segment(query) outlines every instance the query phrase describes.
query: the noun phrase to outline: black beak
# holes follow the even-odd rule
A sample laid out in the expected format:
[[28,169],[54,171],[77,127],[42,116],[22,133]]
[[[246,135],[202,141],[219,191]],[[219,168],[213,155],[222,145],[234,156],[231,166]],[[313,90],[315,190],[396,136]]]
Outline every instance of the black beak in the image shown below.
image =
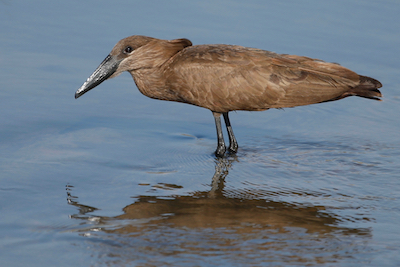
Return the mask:
[[120,61],[119,61],[114,57],[110,55],[108,55],[92,74],[80,88],[76,91],[75,95],[75,99],[79,98],[81,96],[85,93],[94,88],[101,83],[110,77],[117,69],[119,65]]

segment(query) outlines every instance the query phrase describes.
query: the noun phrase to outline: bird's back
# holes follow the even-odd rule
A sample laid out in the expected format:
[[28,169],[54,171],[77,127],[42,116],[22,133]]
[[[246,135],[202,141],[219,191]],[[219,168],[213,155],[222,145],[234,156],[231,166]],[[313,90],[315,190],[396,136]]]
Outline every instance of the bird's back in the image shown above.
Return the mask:
[[187,47],[176,54],[164,65],[167,84],[176,94],[180,101],[207,108],[217,112],[226,112],[234,110],[263,110],[271,108],[279,108],[299,106],[335,100],[352,95],[374,98],[382,96],[377,88],[382,87],[379,82],[369,77],[361,76],[350,70],[339,65],[305,57],[290,55],[283,55],[263,50],[229,45],[197,45]]

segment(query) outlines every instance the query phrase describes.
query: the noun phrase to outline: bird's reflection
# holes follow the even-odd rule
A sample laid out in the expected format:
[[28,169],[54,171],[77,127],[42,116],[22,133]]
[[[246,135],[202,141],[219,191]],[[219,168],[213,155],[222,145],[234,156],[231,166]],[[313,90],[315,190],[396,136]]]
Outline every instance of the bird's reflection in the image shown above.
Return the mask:
[[[196,253],[202,253],[202,249],[197,247],[193,250],[193,242],[197,244],[203,242],[207,243],[205,247],[212,245],[221,249],[229,250],[227,246],[235,250],[242,249],[237,247],[242,243],[251,243],[251,249],[260,253],[269,249],[278,250],[284,253],[294,253],[301,257],[314,249],[323,251],[332,250],[332,257],[340,258],[340,252],[345,257],[350,251],[363,249],[352,244],[360,244],[359,240],[354,240],[354,236],[364,241],[370,238],[370,230],[365,228],[351,228],[339,226],[343,219],[339,216],[325,211],[325,207],[282,202],[265,199],[265,194],[257,199],[257,192],[250,195],[227,191],[224,187],[225,179],[231,167],[235,162],[236,158],[221,158],[215,160],[215,172],[212,178],[211,190],[206,192],[196,192],[189,196],[173,196],[167,197],[147,196],[143,195],[135,197],[135,202],[124,207],[122,214],[114,217],[97,216],[91,215],[97,208],[80,204],[77,197],[72,195],[73,185],[67,185],[68,203],[78,208],[78,213],[70,216],[87,224],[76,231],[85,233],[92,232],[96,234],[101,233],[130,239],[124,241],[124,244],[138,240],[142,240],[135,246],[147,246],[140,252],[145,254],[158,240],[170,235],[172,239],[163,242],[173,242],[177,250]],[[209,238],[204,242],[204,236],[198,236],[199,231]]]
[[[123,208],[124,213],[114,217],[98,217],[99,221],[106,221],[122,219],[127,220],[150,219],[153,223],[167,220],[176,226],[199,227],[219,227],[244,223],[262,226],[290,226],[303,227],[310,231],[318,230],[329,231],[337,230],[336,225],[343,220],[323,211],[326,207],[296,204],[267,200],[261,190],[256,193],[250,195],[228,192],[224,192],[225,180],[230,168],[236,159],[235,157],[215,158],[215,172],[212,178],[211,191],[201,192],[195,192],[189,196],[172,196],[168,197],[148,196],[137,196],[135,202]],[[66,185],[68,203],[78,208],[79,213],[70,216],[79,219],[86,219],[91,218],[87,214],[98,210],[97,208],[80,204],[77,197],[72,195],[73,185]],[[365,234],[369,230],[359,229],[360,233]],[[257,193],[264,197],[257,198]],[[351,229],[353,234],[358,229]],[[235,195],[235,197],[229,197],[225,195]],[[165,186],[177,187],[172,184]],[[120,230],[114,228],[114,232]]]
[[215,166],[215,172],[212,178],[211,189],[208,193],[208,197],[211,198],[223,197],[222,191],[223,191],[226,176],[229,174],[229,169],[234,161],[238,158],[234,155],[233,157],[221,158],[217,158],[215,161],[216,165]]

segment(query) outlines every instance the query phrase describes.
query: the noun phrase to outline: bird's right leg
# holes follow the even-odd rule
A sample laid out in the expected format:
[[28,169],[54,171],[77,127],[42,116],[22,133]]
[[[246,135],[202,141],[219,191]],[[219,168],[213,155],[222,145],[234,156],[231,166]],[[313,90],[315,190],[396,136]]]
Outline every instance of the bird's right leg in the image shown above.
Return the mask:
[[226,113],[223,113],[224,118],[228,134],[229,138],[229,149],[228,147],[229,152],[234,153],[236,153],[238,150],[238,144],[233,132],[232,127],[230,123],[229,116],[228,117],[228,112],[224,112]]
[[218,143],[217,148],[215,152],[215,155],[218,157],[223,157],[225,153],[226,149],[223,134],[221,124],[221,118],[220,120],[221,113],[216,112],[212,112],[215,120],[216,127],[217,133],[217,137]]

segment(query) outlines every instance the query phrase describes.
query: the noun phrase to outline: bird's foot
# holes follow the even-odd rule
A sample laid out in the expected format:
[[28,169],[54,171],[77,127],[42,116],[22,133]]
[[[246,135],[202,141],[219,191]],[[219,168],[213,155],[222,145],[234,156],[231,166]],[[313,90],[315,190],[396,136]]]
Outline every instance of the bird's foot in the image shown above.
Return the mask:
[[228,147],[228,152],[232,154],[236,154],[238,150],[238,145],[237,143],[235,144],[230,144],[229,149]]
[[225,152],[226,150],[225,146],[218,146],[214,154],[215,154],[216,157],[220,158],[224,157]]

